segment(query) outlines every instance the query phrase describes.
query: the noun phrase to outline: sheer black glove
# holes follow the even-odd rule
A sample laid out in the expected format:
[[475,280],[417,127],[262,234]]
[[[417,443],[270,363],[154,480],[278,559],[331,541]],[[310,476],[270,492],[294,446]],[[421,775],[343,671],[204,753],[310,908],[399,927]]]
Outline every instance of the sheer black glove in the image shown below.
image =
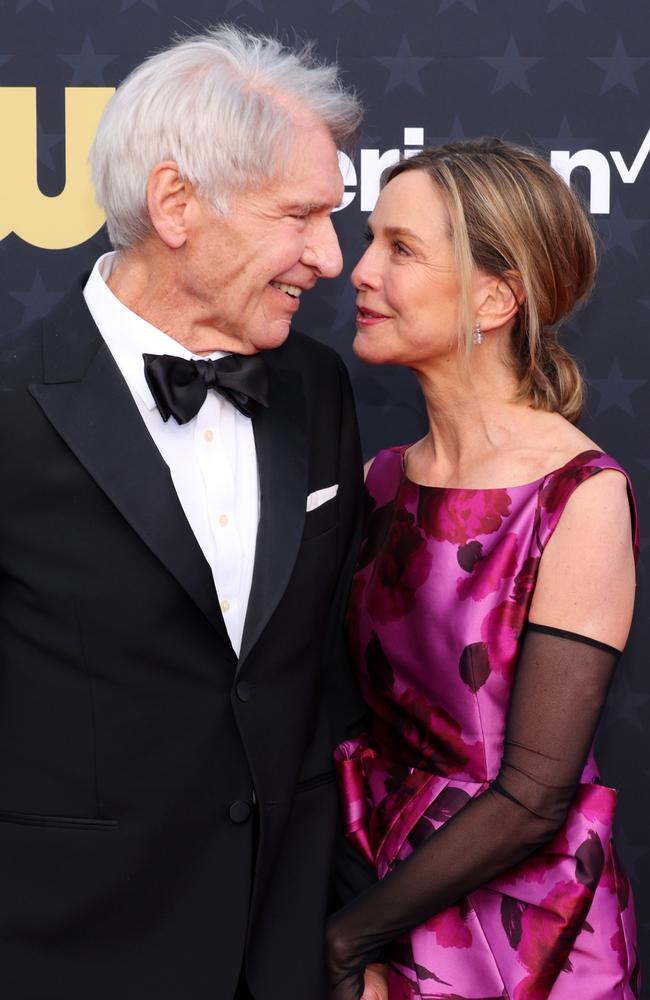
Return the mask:
[[617,650],[585,637],[549,627],[529,624],[520,654],[509,713],[503,757],[498,776],[484,792],[471,801],[384,878],[330,918],[327,933],[329,987],[332,1000],[359,1000],[363,992],[363,970],[380,947],[400,936],[514,866],[553,837],[565,819],[589,752],[619,654]]

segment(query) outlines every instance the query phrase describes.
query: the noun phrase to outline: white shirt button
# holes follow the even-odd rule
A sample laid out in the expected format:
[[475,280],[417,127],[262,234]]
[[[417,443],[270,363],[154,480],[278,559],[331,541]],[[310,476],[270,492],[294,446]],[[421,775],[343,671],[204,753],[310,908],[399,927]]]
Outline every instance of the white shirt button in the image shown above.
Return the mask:
[[226,613],[229,611],[230,607],[230,603],[228,599],[223,599],[220,603],[221,612]]
[[221,514],[220,516],[219,514],[218,522],[221,527],[223,527],[227,526],[229,520],[227,515],[225,514]]
[[205,443],[211,443],[214,438],[214,433],[211,429],[206,429],[208,430],[205,430],[203,435]]

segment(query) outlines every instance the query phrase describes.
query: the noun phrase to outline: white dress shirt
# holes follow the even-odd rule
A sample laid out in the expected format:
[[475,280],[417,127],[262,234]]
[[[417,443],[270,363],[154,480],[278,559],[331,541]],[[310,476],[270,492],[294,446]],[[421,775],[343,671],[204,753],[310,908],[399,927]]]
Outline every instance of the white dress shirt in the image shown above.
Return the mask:
[[[113,293],[106,284],[117,255],[109,252],[97,261],[84,290],[86,303],[97,326],[130,390],[145,425],[170,471],[172,481],[189,524],[211,569],[222,613],[233,649],[239,655],[245,616],[251,587],[259,513],[259,491],[257,462],[252,422],[216,391],[209,391],[199,413],[185,425],[178,425],[172,416],[165,424],[160,415],[144,376],[143,353],[166,354],[188,359],[199,357],[131,311]],[[209,358],[223,358],[224,352],[214,352]]]

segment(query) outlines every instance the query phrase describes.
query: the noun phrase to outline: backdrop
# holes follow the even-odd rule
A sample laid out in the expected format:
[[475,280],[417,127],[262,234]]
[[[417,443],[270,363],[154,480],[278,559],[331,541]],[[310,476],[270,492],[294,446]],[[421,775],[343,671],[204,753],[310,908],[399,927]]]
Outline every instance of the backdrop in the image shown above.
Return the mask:
[[[173,33],[193,31],[225,18],[258,30],[315,39],[322,55],[339,60],[348,81],[358,89],[368,109],[357,155],[345,165],[346,202],[335,218],[348,268],[339,280],[320,284],[301,305],[299,327],[336,347],[348,362],[354,383],[366,455],[386,445],[413,440],[424,431],[424,413],[417,386],[408,374],[389,368],[364,368],[350,353],[355,298],[346,277],[361,251],[365,219],[376,198],[379,173],[404,150],[459,137],[494,134],[535,146],[586,193],[603,242],[598,289],[587,307],[566,331],[566,343],[584,363],[591,391],[583,429],[630,470],[639,500],[642,536],[649,522],[650,445],[648,441],[650,288],[646,285],[650,252],[650,163],[650,5],[647,0],[349,0],[31,0],[0,0],[0,125],[4,142],[0,162],[0,330],[24,324],[51,308],[79,271],[86,270],[107,246],[89,186],[85,158],[97,118],[113,87],[148,53],[165,44]],[[642,956],[650,982],[650,815],[648,741],[650,714],[647,533],[641,555],[636,622],[601,729],[599,755],[605,782],[621,788],[617,845],[635,885]]]

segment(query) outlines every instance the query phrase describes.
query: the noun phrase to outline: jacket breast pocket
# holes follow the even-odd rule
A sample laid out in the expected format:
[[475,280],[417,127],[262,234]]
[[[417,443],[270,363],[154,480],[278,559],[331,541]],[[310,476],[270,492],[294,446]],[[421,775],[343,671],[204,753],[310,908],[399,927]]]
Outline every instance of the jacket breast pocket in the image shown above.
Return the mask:
[[314,509],[306,513],[305,518],[305,525],[303,535],[303,541],[323,534],[338,524],[339,515],[338,498],[334,497]]
[[301,794],[323,786],[333,784],[336,779],[336,775],[333,769],[318,774],[312,777],[299,781],[296,786],[296,794]]
[[103,832],[117,830],[118,824],[116,820],[78,817],[46,815],[0,810],[0,823],[14,824],[22,826],[91,831]]

